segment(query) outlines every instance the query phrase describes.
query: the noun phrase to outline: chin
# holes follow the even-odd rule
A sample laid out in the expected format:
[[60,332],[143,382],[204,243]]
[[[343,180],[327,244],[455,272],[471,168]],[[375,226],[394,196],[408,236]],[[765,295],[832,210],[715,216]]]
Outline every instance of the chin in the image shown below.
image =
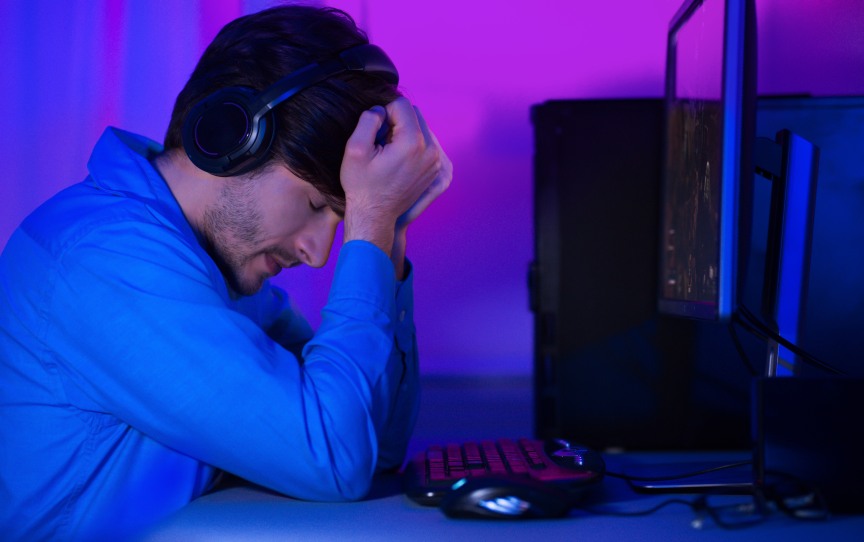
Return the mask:
[[231,289],[237,294],[244,296],[250,296],[260,291],[268,277],[266,276],[251,277],[234,274],[230,276],[226,277],[226,281]]

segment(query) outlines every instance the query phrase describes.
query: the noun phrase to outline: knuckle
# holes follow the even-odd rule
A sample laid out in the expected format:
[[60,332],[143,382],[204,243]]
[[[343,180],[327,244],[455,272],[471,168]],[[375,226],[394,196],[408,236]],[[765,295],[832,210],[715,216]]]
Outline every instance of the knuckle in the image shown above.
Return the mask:
[[427,151],[427,146],[424,138],[422,133],[418,131],[412,133],[409,144],[412,151],[418,154],[421,154]]
[[349,140],[346,145],[344,155],[345,159],[356,159],[361,158],[364,154],[364,149],[362,143],[356,140]]

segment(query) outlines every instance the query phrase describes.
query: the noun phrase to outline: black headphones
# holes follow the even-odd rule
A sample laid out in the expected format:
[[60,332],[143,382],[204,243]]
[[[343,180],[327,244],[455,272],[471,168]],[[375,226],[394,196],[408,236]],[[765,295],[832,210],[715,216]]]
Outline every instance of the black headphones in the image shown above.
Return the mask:
[[275,135],[275,117],[272,111],[276,106],[304,89],[335,75],[349,71],[365,72],[379,77],[392,84],[398,84],[398,71],[382,49],[374,45],[364,44],[347,49],[331,60],[311,64],[289,74],[259,93],[248,87],[227,87],[219,90],[195,105],[185,119],[182,131],[183,146],[192,163],[205,172],[219,176],[237,176],[264,164]]

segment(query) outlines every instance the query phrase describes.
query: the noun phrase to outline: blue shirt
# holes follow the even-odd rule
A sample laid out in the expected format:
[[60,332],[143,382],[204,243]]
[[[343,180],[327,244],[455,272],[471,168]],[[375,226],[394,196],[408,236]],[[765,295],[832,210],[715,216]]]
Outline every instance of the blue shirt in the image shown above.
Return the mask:
[[352,241],[342,247],[320,327],[314,334],[283,291],[267,283],[257,295],[238,299],[229,290],[215,263],[202,248],[164,180],[149,161],[162,149],[152,141],[111,128],[100,138],[89,163],[89,178],[51,198],[21,224],[0,256],[0,533],[13,540],[113,538],[136,532],[179,508],[207,490],[218,468],[293,497],[315,500],[359,499],[367,492],[375,469],[400,465],[419,408],[411,275],[399,284],[387,254],[368,242]]

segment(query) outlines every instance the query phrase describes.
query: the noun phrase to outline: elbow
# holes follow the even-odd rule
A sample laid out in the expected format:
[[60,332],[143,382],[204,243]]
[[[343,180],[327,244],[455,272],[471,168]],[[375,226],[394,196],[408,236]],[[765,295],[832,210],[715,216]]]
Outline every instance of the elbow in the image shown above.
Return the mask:
[[280,482],[273,481],[263,484],[284,495],[297,499],[316,502],[348,502],[361,500],[370,492],[373,476],[366,473],[341,473],[337,474],[329,471],[321,471],[318,475],[298,477],[294,474],[286,474]]
[[371,488],[372,482],[372,476],[365,473],[359,473],[355,475],[334,477],[330,483],[323,483],[317,487],[312,488],[303,495],[297,495],[307,500],[323,502],[348,502],[360,500],[367,496]]
[[370,492],[372,484],[372,476],[362,476],[340,482],[338,490],[333,499],[334,502],[343,502],[358,501],[366,497]]
[[327,476],[328,480],[326,500],[335,502],[354,501],[362,499],[368,494],[372,486],[378,454],[378,447],[373,436],[363,433],[363,438],[343,439],[331,439],[329,447]]
[[323,502],[347,502],[360,500],[367,496],[371,488],[374,474],[374,468],[369,466],[365,461],[349,461],[336,461],[330,468],[323,470],[318,478],[321,482],[318,486],[308,493],[307,499]]
[[354,452],[346,451],[332,456],[326,462],[312,463],[313,467],[300,472],[294,471],[283,472],[278,487],[271,487],[283,494],[304,500],[322,502],[346,502],[360,500],[367,496],[372,486],[375,469],[375,451]]

